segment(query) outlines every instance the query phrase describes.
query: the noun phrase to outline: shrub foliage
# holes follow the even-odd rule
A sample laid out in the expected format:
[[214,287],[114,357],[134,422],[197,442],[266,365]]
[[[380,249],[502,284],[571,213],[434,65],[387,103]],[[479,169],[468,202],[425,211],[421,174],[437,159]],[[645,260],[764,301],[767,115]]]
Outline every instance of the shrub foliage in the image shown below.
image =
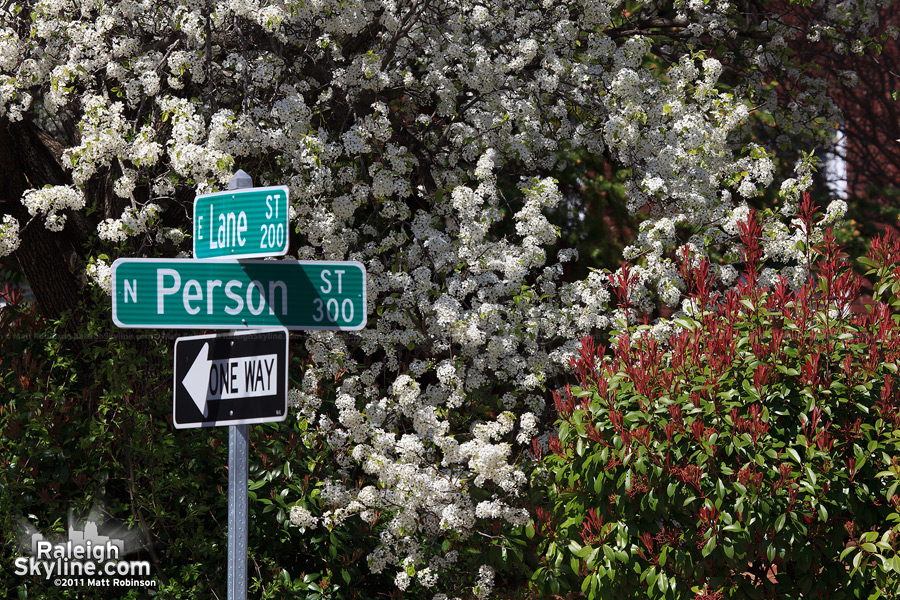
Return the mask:
[[[897,518],[898,425],[900,330],[890,305],[896,301],[900,247],[895,239],[878,238],[864,263],[877,278],[875,303],[854,314],[850,305],[859,296],[860,282],[830,234],[809,255],[812,274],[807,284],[792,291],[782,279],[769,288],[760,284],[759,230],[753,213],[741,229],[746,269],[737,287],[721,293],[712,288],[709,263],[683,256],[682,269],[690,302],[669,339],[656,340],[647,326],[621,328],[608,350],[586,337],[572,363],[578,383],[556,396],[558,434],[551,437],[544,459],[548,499],[534,516],[542,562],[532,579],[553,594],[582,593],[589,598],[890,598],[900,586],[896,533],[882,531],[888,517]],[[620,300],[627,304],[629,278],[625,269],[618,281]],[[808,226],[814,219],[808,201],[801,212]]]

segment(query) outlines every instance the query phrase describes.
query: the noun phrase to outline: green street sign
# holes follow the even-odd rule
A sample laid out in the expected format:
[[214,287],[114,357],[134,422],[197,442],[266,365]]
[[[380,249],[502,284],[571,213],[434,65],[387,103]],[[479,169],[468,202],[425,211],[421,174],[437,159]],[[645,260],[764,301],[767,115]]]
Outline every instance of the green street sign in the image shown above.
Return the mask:
[[117,259],[112,265],[113,321],[117,326],[127,328],[238,329],[280,326],[293,329],[361,330],[366,324],[366,268],[359,262],[274,260],[257,260]]
[[287,254],[289,242],[289,194],[287,186],[247,188],[196,196],[194,203],[194,219],[193,234],[194,254],[195,258],[246,258],[280,256]]

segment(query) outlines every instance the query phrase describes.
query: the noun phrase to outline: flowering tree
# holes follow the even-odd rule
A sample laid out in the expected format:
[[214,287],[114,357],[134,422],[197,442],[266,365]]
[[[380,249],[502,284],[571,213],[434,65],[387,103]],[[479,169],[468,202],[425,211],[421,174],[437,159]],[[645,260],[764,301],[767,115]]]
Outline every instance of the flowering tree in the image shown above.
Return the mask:
[[[565,199],[553,175],[566,169],[564,153],[590,153],[627,170],[628,209],[647,216],[625,258],[633,261],[630,306],[640,310],[656,300],[676,303],[685,284],[670,256],[681,245],[693,255],[722,257],[713,270],[728,284],[737,276],[737,225],[747,215],[746,201],[774,182],[770,151],[746,139],[751,121],[779,132],[808,132],[838,114],[825,89],[790,48],[795,38],[862,52],[884,29],[877,18],[879,2],[582,1],[520,2],[497,0],[144,1],[8,2],[0,13],[0,254],[4,266],[24,273],[47,314],[77,307],[83,285],[109,286],[108,257],[184,254],[193,194],[220,189],[238,166],[253,174],[256,185],[286,184],[291,189],[292,254],[301,259],[359,260],[368,270],[369,326],[352,335],[316,331],[303,338],[310,361],[293,396],[299,417],[315,424],[356,486],[329,481],[323,495],[331,510],[317,516],[299,505],[291,515],[298,526],[334,526],[354,516],[381,525],[381,546],[368,558],[372,570],[395,572],[398,587],[437,585],[439,572],[459,559],[444,542],[464,541],[486,520],[522,525],[529,517],[514,501],[526,479],[513,461],[537,433],[545,390],[583,333],[610,325],[608,276],[597,270],[581,281],[564,282],[562,264],[579,258],[576,249],[555,249],[558,232],[547,215]],[[794,284],[804,279],[803,244],[816,234],[780,222],[794,215],[799,193],[809,185],[812,160],[798,163],[798,176],[782,183],[783,210],[763,219],[762,250]],[[482,566],[475,589],[480,598],[490,593],[492,570]],[[833,204],[825,221],[839,218],[843,207]],[[762,281],[773,281],[775,268],[762,271]]]

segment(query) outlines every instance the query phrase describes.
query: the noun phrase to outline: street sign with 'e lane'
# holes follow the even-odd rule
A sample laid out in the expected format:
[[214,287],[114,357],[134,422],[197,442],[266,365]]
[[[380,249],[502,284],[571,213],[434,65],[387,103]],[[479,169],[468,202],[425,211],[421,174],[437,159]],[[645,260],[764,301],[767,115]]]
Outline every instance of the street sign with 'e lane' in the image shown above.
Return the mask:
[[175,346],[173,414],[176,428],[205,427],[269,422],[285,420],[287,412],[287,385],[288,331],[283,328],[232,332],[228,334],[194,336],[177,338]]
[[113,322],[124,328],[239,329],[282,326],[291,329],[361,330],[366,324],[366,273],[363,264],[353,261],[234,260],[152,259],[117,259],[112,267]]
[[239,189],[196,196],[194,204],[194,217],[193,232],[194,256],[199,259],[216,258],[257,258],[286,255],[289,244],[289,192],[286,186]]

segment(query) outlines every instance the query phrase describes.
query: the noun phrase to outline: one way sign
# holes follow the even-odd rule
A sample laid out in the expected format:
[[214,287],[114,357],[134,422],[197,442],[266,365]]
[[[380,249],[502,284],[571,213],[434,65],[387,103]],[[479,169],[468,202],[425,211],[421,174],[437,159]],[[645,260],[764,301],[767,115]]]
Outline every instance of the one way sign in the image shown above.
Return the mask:
[[175,428],[204,427],[282,421],[287,415],[287,378],[288,332],[284,327],[273,329],[240,331],[229,334],[206,335],[177,338],[175,345],[174,391],[173,410]]

